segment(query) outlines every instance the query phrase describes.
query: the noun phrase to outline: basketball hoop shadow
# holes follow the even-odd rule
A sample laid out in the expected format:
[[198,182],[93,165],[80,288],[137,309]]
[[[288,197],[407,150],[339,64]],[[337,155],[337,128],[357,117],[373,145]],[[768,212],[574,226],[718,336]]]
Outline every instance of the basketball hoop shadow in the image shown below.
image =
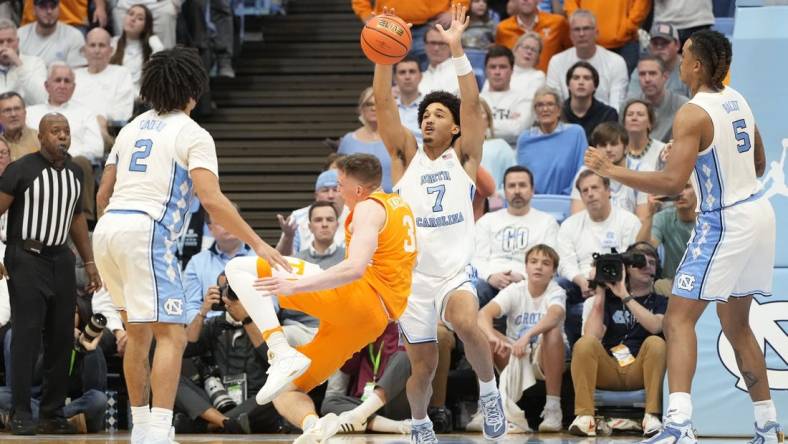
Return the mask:
[[775,161],[771,161],[769,170],[762,183],[763,188],[766,190],[763,197],[768,199],[775,195],[780,195],[788,198],[788,186],[785,181],[785,168],[786,153],[788,150],[788,138],[784,138],[782,141],[782,154],[779,162]]

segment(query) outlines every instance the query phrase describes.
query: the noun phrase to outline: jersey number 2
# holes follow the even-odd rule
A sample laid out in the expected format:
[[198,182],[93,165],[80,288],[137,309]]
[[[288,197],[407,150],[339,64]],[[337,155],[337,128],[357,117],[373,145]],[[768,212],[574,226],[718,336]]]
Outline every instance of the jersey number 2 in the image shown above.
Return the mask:
[[747,127],[744,119],[740,119],[732,122],[734,131],[735,137],[737,141],[737,148],[739,153],[744,153],[750,150],[751,144],[749,134],[745,132]]
[[129,171],[136,172],[146,172],[147,168],[146,164],[139,162],[149,157],[153,144],[151,139],[140,139],[135,142],[135,148],[143,148],[132,153],[131,159],[129,167]]
[[403,248],[405,252],[409,253],[413,253],[416,251],[415,228],[413,218],[409,215],[403,216],[403,224],[406,230],[407,237],[404,242]]

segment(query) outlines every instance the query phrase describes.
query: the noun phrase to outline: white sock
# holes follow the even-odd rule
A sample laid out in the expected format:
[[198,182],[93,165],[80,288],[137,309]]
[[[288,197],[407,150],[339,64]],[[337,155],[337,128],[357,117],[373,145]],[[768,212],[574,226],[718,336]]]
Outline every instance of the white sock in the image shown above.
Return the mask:
[[398,421],[394,420],[378,415],[373,418],[369,423],[368,428],[371,431],[382,433],[402,433],[403,427],[403,421]]
[[773,401],[770,399],[761,401],[753,402],[754,413],[756,425],[760,428],[764,427],[766,423],[770,421],[777,422],[777,417],[776,408]]
[[155,407],[151,409],[148,430],[152,437],[168,436],[172,423],[173,411],[169,409],[159,408]]
[[428,416],[424,416],[426,417],[422,419],[412,418],[412,424],[413,426],[417,426],[425,424],[431,423],[431,421]]
[[132,406],[130,407],[132,418],[132,433],[136,436],[141,433],[144,433],[150,423],[151,419],[151,413],[149,405],[145,405],[141,406]]
[[364,419],[368,418],[378,410],[385,404],[378,395],[376,392],[372,392],[367,399],[358,406],[351,411],[354,416],[359,417]]
[[261,332],[264,332],[281,327],[276,312],[272,297],[263,295],[252,287],[254,282],[258,278],[257,273],[257,257],[249,256],[247,257],[238,257],[233,259],[226,265],[225,272],[229,283],[243,305],[247,312]]
[[683,392],[676,392],[674,393],[670,393],[669,398],[669,406],[667,416],[668,419],[672,422],[680,424],[690,420],[692,416],[692,401],[689,393]]
[[544,410],[552,409],[553,410],[561,410],[560,400],[561,400],[560,396],[557,396],[547,395]]
[[286,352],[292,348],[287,341],[286,337],[283,331],[279,330],[280,331],[275,331],[269,334],[266,342],[270,350],[275,354],[281,354]]
[[498,392],[494,376],[490,381],[486,382],[479,379],[478,381],[479,385],[479,391],[481,397],[496,393]]

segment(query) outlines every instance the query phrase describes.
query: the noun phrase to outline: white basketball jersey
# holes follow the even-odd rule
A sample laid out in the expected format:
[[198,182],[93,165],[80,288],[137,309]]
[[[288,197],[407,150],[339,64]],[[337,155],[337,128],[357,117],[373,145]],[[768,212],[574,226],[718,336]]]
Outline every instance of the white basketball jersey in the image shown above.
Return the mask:
[[189,172],[195,168],[205,168],[219,176],[214,141],[208,133],[182,111],[160,115],[152,110],[140,115],[122,129],[109,156],[107,164],[116,164],[116,181],[107,211],[137,211],[146,213],[175,233],[180,232],[193,195],[193,187]]
[[759,186],[754,165],[755,122],[751,109],[742,95],[732,88],[727,87],[719,93],[698,92],[690,102],[704,109],[712,119],[714,135],[711,145],[699,153],[691,179],[698,198],[697,211],[712,211],[731,206],[748,198],[757,192]]
[[400,194],[410,207],[415,217],[417,244],[419,248],[416,270],[427,275],[448,278],[461,271],[470,264],[474,245],[474,218],[472,200],[475,190],[475,185],[464,169],[453,148],[449,148],[435,160],[431,160],[420,147],[402,177],[394,187],[394,191]]

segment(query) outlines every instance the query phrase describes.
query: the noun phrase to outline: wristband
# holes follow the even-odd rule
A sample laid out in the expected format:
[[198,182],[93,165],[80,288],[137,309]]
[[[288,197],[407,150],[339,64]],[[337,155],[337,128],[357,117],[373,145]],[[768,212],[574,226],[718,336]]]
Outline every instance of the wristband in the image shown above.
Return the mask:
[[242,325],[247,325],[252,323],[253,321],[251,317],[249,316],[247,316],[241,321]]
[[471,64],[469,60],[465,54],[460,57],[452,57],[453,62],[456,75],[459,77],[463,76],[467,74],[472,73],[473,69]]
[[631,295],[629,295],[622,299],[623,304],[625,305],[629,302],[635,298]]
[[95,265],[95,262],[93,261],[88,261],[83,263],[84,266],[90,265],[92,265],[90,264]]

